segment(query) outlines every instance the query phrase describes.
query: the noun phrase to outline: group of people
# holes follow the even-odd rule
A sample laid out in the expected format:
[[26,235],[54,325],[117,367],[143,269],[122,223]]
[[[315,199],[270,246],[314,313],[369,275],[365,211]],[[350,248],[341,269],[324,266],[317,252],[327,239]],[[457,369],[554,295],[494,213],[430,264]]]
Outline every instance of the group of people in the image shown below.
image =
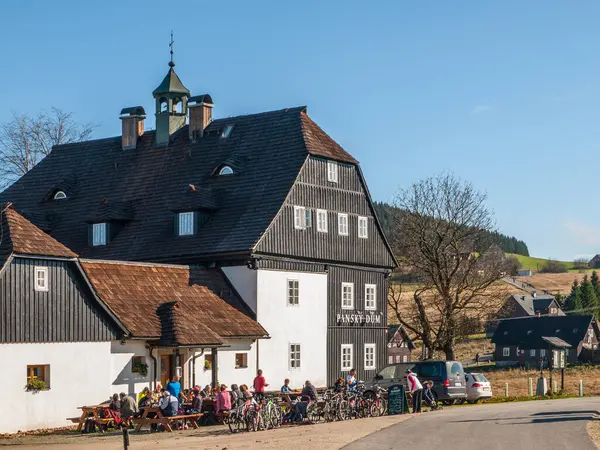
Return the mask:
[[433,381],[425,381],[421,384],[416,374],[407,368],[406,373],[409,391],[412,393],[412,403],[413,413],[422,413],[422,404],[424,403],[432,409],[437,409],[438,405],[432,390],[433,386]]

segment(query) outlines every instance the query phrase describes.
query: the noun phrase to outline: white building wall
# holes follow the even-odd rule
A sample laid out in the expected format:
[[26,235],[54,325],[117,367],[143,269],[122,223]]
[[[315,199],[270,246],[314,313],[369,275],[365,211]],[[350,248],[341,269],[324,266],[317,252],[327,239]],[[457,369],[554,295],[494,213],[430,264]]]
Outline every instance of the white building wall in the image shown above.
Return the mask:
[[[142,344],[134,343],[121,346],[119,342],[96,342],[92,343],[48,343],[0,344],[0,360],[5,361],[0,374],[0,385],[8,398],[4,403],[9,406],[10,420],[0,420],[0,433],[7,433],[44,428],[60,427],[70,425],[66,418],[81,416],[81,411],[76,408],[85,405],[98,404],[108,399],[111,394],[134,389],[139,390],[149,383],[130,374],[131,356],[148,354]],[[49,365],[50,389],[35,393],[25,391],[27,369],[27,365]]]
[[[230,341],[227,348],[219,348],[217,361],[218,367],[218,383],[225,384],[229,387],[233,384],[239,385],[244,384],[251,386],[257,370],[256,363],[256,344],[249,341]],[[211,370],[205,370],[205,355],[211,355],[211,349],[206,349],[203,355],[199,356],[196,360],[195,367],[195,384],[203,387],[211,384],[212,379]],[[235,368],[236,353],[247,353],[247,368]],[[190,358],[188,364],[192,363]]]
[[[289,378],[292,388],[300,388],[306,380],[310,380],[317,387],[326,387],[327,347],[327,274],[269,270],[258,269],[257,274],[257,321],[269,332],[270,338],[259,341],[259,368],[263,370],[266,380],[270,385],[268,389],[278,390],[285,378]],[[299,306],[287,306],[287,279],[299,280]],[[292,343],[301,345],[301,367],[297,369],[289,369],[289,347]]]
[[257,271],[244,266],[232,266],[230,267],[222,267],[221,269],[227,277],[229,281],[240,295],[246,304],[256,313],[257,309]]

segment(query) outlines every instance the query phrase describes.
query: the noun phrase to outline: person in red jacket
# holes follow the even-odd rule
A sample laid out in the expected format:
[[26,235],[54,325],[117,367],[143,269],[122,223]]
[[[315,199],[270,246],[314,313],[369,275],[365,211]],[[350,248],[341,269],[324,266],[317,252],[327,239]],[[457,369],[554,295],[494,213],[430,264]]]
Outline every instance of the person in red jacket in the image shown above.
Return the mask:
[[409,389],[412,394],[413,413],[421,413],[423,387],[419,381],[415,373],[408,369],[406,371],[406,375]]
[[264,397],[264,388],[270,385],[265,382],[265,379],[263,375],[263,370],[259,369],[253,383],[254,387],[255,394],[254,396],[257,402],[260,402]]

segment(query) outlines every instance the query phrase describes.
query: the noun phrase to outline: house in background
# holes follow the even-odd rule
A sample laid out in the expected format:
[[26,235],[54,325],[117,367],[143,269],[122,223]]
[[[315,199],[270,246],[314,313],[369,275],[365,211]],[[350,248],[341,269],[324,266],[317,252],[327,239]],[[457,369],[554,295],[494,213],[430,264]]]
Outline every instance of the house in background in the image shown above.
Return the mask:
[[388,332],[387,357],[387,363],[389,364],[405,362],[411,362],[411,352],[416,349],[416,347],[406,330],[402,325],[388,325]]
[[597,269],[600,268],[600,254],[596,254],[588,263],[589,268]]
[[558,315],[565,315],[554,296],[550,295],[538,295],[534,293],[532,295],[518,294],[510,295],[497,314],[498,319],[542,315],[549,315],[553,316]]
[[530,269],[519,269],[517,272],[517,276],[527,276],[529,277],[533,275],[533,271]]
[[592,316],[527,316],[527,317],[507,319],[500,322],[491,340],[495,345],[494,355],[497,366],[519,366],[538,367],[542,358],[547,362],[548,354],[548,339],[557,338],[571,345],[571,348],[567,350],[566,359],[567,363],[574,363],[580,361],[591,361],[595,359],[595,353],[597,352],[599,331],[598,327]]

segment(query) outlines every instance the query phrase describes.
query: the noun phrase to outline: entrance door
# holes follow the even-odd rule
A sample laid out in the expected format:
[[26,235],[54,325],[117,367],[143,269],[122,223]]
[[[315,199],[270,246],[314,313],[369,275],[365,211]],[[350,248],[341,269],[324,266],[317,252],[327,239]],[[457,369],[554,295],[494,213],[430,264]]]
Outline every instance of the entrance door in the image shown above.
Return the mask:
[[161,365],[160,379],[161,384],[164,388],[166,386],[171,377],[171,364],[172,360],[171,355],[160,355],[160,367]]

